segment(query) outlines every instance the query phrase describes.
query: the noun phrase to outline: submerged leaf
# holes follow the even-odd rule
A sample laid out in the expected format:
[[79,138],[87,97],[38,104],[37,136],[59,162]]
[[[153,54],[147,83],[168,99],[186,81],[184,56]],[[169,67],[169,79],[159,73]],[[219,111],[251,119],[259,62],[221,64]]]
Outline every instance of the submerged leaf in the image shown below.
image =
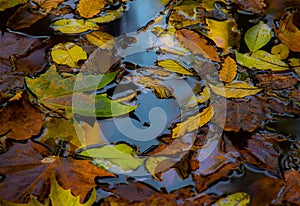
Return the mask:
[[231,194],[225,197],[218,199],[214,204],[213,202],[212,206],[247,206],[250,202],[250,196],[246,193],[242,192],[238,192],[238,193]]
[[23,4],[28,2],[28,0],[0,0],[0,11],[3,11],[9,8],[19,5],[19,4]]
[[237,66],[235,61],[229,56],[224,60],[224,63],[222,64],[222,68],[220,72],[220,80],[224,82],[232,82],[235,77],[237,73]]
[[52,60],[58,64],[63,64],[67,65],[71,67],[78,67],[77,63],[79,60],[83,60],[87,59],[87,55],[85,51],[79,46],[71,42],[68,42],[64,43],[60,43],[54,46],[51,52]]
[[172,71],[180,74],[187,75],[192,75],[194,74],[189,71],[184,67],[176,61],[174,60],[161,60],[163,61],[159,61],[158,60],[157,65],[166,69],[170,71]]
[[115,20],[120,18],[123,15],[124,11],[124,7],[122,6],[116,10],[107,10],[103,12],[100,13],[100,16],[90,19],[87,20],[87,21],[95,23],[108,23]]
[[85,35],[87,36],[88,41],[97,46],[100,47],[104,44],[105,44],[106,48],[109,47],[110,49],[113,45],[113,41],[112,41],[114,37],[111,35],[105,32],[99,31],[95,31],[93,32]]
[[252,27],[246,32],[245,37],[245,41],[248,47],[251,52],[254,52],[266,45],[271,39],[272,35],[272,32],[270,27],[262,22],[261,22],[256,25]]
[[65,1],[63,0],[31,0],[40,6],[41,8],[45,9],[45,12],[48,13],[53,9],[57,8],[57,6],[61,3]]
[[157,166],[158,168],[159,164],[163,164],[161,163],[169,159],[167,158],[169,157],[163,156],[159,156],[157,157],[153,156],[155,157],[150,157],[146,160],[145,165],[146,168],[152,176],[158,179],[160,179],[155,175],[160,172],[162,171],[158,171]]
[[90,18],[99,13],[104,7],[106,3],[106,1],[104,0],[79,0],[79,2],[77,6],[77,10],[82,17],[86,18]]
[[188,119],[183,122],[176,124],[176,126],[172,131],[172,138],[180,137],[185,135],[185,134],[193,131],[204,125],[210,121],[214,114],[214,110],[212,106],[213,105],[210,105],[201,112],[194,116],[188,118]]
[[217,85],[216,85],[209,83],[209,86],[215,94],[228,98],[242,98],[251,95],[253,95],[261,91],[262,89],[252,86],[247,82],[243,82],[237,81],[238,82],[233,82],[225,85],[224,87],[223,84]]
[[82,19],[61,19],[56,21],[52,24],[52,28],[66,34],[75,34],[85,32],[91,30],[99,30],[100,28],[99,26],[92,22],[86,21]]

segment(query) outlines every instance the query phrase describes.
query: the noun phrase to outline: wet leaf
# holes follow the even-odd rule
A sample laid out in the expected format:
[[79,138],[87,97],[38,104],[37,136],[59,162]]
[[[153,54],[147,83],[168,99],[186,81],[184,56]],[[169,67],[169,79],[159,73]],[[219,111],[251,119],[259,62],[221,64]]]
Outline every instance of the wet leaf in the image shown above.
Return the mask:
[[241,192],[237,192],[239,193],[234,193],[227,196],[219,199],[214,203],[213,202],[212,206],[245,206],[249,205],[250,201],[250,197],[247,193]]
[[78,67],[77,63],[79,60],[83,60],[87,59],[87,55],[85,51],[79,46],[71,42],[68,42],[64,43],[60,43],[54,46],[51,52],[52,60],[58,64],[63,64],[67,65],[71,67]]
[[273,46],[271,50],[271,52],[273,55],[277,55],[279,59],[283,60],[287,58],[289,55],[289,51],[288,47],[287,47],[283,44],[280,44]]
[[273,55],[262,50],[260,50],[253,53],[250,57],[249,54],[243,54],[236,52],[236,59],[238,63],[249,68],[255,68],[260,70],[264,70],[281,71],[288,70],[289,68],[287,64],[279,59],[276,55]]
[[221,96],[228,98],[242,98],[251,95],[253,95],[261,91],[262,89],[259,88],[251,85],[248,82],[244,81],[235,81],[237,82],[232,82],[225,85],[222,84],[216,85],[209,83],[209,86],[214,93]]
[[180,123],[177,123],[175,128],[172,131],[172,138],[180,137],[185,135],[185,134],[193,131],[204,125],[210,121],[214,114],[214,110],[212,106],[213,105],[210,105],[201,112],[194,116],[188,118],[184,121]]
[[206,58],[208,58],[214,61],[220,61],[219,56],[215,48],[211,45],[209,45],[206,39],[195,32],[190,30],[185,29],[181,29],[181,30],[176,31],[176,38],[182,43],[184,47],[188,48],[188,49],[195,54],[200,54],[204,56]]
[[213,0],[202,0],[201,2],[201,6],[207,10],[212,10],[216,9],[215,4],[217,2],[227,3],[226,2],[225,0],[217,0],[219,1]]
[[246,32],[245,37],[245,41],[248,47],[251,52],[254,52],[258,50],[264,46],[271,40],[272,34],[271,28],[266,24],[265,24],[262,22],[261,22],[256,25],[252,27]]
[[168,157],[164,156],[160,156],[156,157],[150,157],[146,160],[145,165],[146,168],[152,176],[159,179],[160,178],[156,176],[156,172],[157,173],[162,171],[158,171],[157,168],[159,165],[160,164],[165,161],[168,160]]
[[97,46],[100,47],[101,47],[104,43],[106,48],[112,48],[113,44],[113,41],[112,41],[114,37],[111,35],[105,32],[99,31],[95,31],[93,32],[85,35],[87,36],[88,41]]
[[123,14],[125,9],[124,8],[122,5],[121,7],[116,10],[107,10],[103,12],[100,13],[100,16],[90,19],[89,19],[86,21],[97,23],[108,23],[115,20],[120,18]]
[[104,7],[106,3],[106,1],[104,0],[79,0],[79,2],[77,6],[77,10],[82,17],[86,18],[90,18],[99,13]]
[[237,66],[235,61],[229,56],[224,60],[224,63],[222,64],[222,68],[220,72],[220,80],[224,82],[232,82],[234,79],[236,75],[237,71]]
[[101,167],[109,168],[114,165],[119,166],[122,170],[127,171],[134,170],[138,168],[144,161],[144,159],[140,158],[134,156],[135,152],[133,148],[126,144],[119,144],[115,145],[108,145],[98,148],[94,148],[85,150],[79,153],[83,155],[92,157]]
[[29,199],[28,203],[23,203],[25,204],[19,203],[15,203],[7,201],[4,201],[0,199],[0,203],[1,205],[10,206],[49,206],[49,202],[48,199],[46,200],[44,204],[40,203],[33,195],[30,195],[28,199]]
[[60,185],[64,188],[70,188],[74,196],[80,196],[81,203],[83,201],[89,191],[96,185],[94,179],[97,176],[113,177],[114,175],[104,170],[93,165],[87,160],[78,160],[70,158],[64,158],[55,156],[45,147],[33,141],[29,140],[27,144],[16,143],[12,143],[9,149],[6,153],[1,154],[0,170],[2,175],[5,175],[5,179],[0,183],[0,198],[7,201],[12,201],[17,203],[21,203],[25,201],[27,195],[31,194],[35,196],[39,196],[39,200],[42,201],[46,199],[50,191],[50,183],[53,176],[54,175]]
[[282,42],[284,44],[291,50],[295,52],[300,52],[300,46],[299,41],[295,41],[299,39],[300,39],[300,30],[294,25],[293,20],[294,15],[293,13],[289,13],[285,18],[285,19],[280,21],[280,26],[279,30],[276,31],[276,33],[278,37]]
[[68,206],[72,205],[73,206],[91,206],[96,200],[96,191],[94,188],[88,200],[83,204],[80,203],[80,197],[78,196],[74,197],[71,192],[71,189],[65,189],[61,187],[54,177],[53,176],[51,183],[51,187],[49,197],[51,201],[51,205],[54,206],[61,206],[63,205]]
[[61,32],[67,34],[73,34],[82,33],[91,30],[99,30],[100,28],[95,23],[81,19],[62,19],[55,21],[52,25],[52,27],[53,29]]
[[180,74],[187,75],[192,75],[194,74],[189,71],[179,63],[177,61],[173,60],[161,60],[163,61],[159,61],[158,60],[157,65],[166,69],[170,71],[172,71]]
[[[232,0],[232,1],[240,10],[247,11],[255,13],[262,13],[267,5],[266,6],[265,0],[242,0],[244,1],[236,0]],[[272,2],[273,4],[273,1]]]
[[300,77],[300,59],[294,58],[292,58],[287,61],[289,61],[289,65],[292,66],[297,75]]
[[290,89],[294,89],[296,85],[298,82],[298,80],[292,72],[287,72],[283,73],[258,73],[253,75],[253,79],[258,87],[263,88],[267,90],[279,90]]
[[28,0],[0,0],[0,11],[3,11],[9,8],[19,5],[19,4],[23,4],[28,2]]
[[45,10],[46,13],[48,13],[53,9],[57,8],[57,6],[61,3],[65,1],[63,0],[32,0],[32,2],[34,2],[40,7]]

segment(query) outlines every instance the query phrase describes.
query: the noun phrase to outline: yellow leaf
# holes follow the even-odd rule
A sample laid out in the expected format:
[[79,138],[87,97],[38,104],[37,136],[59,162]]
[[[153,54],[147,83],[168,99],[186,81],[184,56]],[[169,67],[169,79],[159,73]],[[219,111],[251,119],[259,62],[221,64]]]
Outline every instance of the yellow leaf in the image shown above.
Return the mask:
[[52,9],[57,8],[58,4],[62,3],[65,0],[31,0],[40,6],[41,8],[45,9],[45,12],[48,13],[52,10]]
[[122,5],[121,7],[116,10],[108,10],[100,13],[100,16],[90,19],[87,20],[87,21],[95,23],[108,23],[115,20],[120,18],[123,14],[125,9],[124,8]]
[[113,44],[113,41],[111,41],[114,37],[111,35],[105,32],[99,31],[95,31],[93,32],[85,35],[87,36],[88,41],[97,46],[100,47],[104,44],[105,44],[106,47],[107,48],[112,48]]
[[95,23],[83,20],[84,19],[60,19],[62,20],[58,20],[53,23],[52,28],[55,30],[57,30],[63,33],[70,34],[75,34],[85,32],[91,30],[98,30],[101,28],[95,24]]
[[206,101],[210,99],[210,91],[208,87],[204,87],[203,91],[200,93],[200,97],[197,98],[197,102],[200,103],[204,103]]
[[11,98],[10,97],[9,101],[16,101],[20,99],[22,97],[23,91],[18,90],[15,95]]
[[298,76],[299,78],[300,76],[300,59],[296,58],[290,58],[292,59],[288,59],[289,63],[289,65],[293,67],[294,70]]
[[225,60],[223,64],[222,63],[222,68],[220,72],[220,80],[224,82],[232,82],[236,75],[237,71],[237,66],[235,61],[229,56],[225,59]]
[[249,205],[250,201],[250,197],[247,193],[241,192],[236,192],[238,193],[231,194],[225,197],[219,199],[211,206],[245,206]]
[[180,137],[185,135],[185,134],[193,131],[204,125],[210,121],[214,114],[214,110],[212,106],[213,105],[211,105],[206,108],[200,113],[199,113],[195,116],[190,117],[185,121],[181,123],[176,124],[176,126],[172,131],[172,138]]
[[259,87],[251,86],[248,82],[244,82],[238,81],[237,82],[233,82],[225,85],[224,87],[223,84],[221,84],[216,86],[213,84],[209,83],[209,85],[213,92],[218,95],[228,98],[242,98],[251,95],[253,95],[261,91],[263,89],[257,88]]
[[180,74],[187,75],[193,75],[193,73],[192,73],[186,69],[186,68],[181,65],[176,61],[172,60],[161,60],[163,61],[159,61],[158,60],[157,65],[166,69],[170,71],[172,71]]
[[289,51],[288,47],[283,44],[277,44],[279,45],[274,45],[271,50],[271,53],[274,55],[278,56],[278,58],[282,60],[286,59],[289,55]]
[[86,18],[90,18],[99,13],[104,7],[106,3],[106,1],[104,0],[79,0],[79,2],[77,6],[77,10],[82,17]]
[[85,134],[81,136],[79,134],[78,136],[83,147],[84,146],[99,144],[107,144],[107,142],[104,136],[101,131],[100,126],[99,128],[99,123],[97,122],[94,123],[93,127],[88,124],[84,122],[80,124],[77,124],[75,121],[75,127],[77,132],[81,133],[82,132]]
[[87,57],[87,55],[85,51],[79,46],[71,42],[67,42],[65,43],[60,43],[54,46],[54,47],[52,50],[51,54],[53,61],[57,63],[58,64],[63,64],[67,65],[71,67],[78,67],[77,62],[80,60],[85,60]]
[[158,167],[163,161],[168,160],[168,157],[164,156],[159,156],[157,157],[150,157],[146,160],[145,165],[146,168],[153,177],[159,180],[161,179],[156,175],[156,174],[160,172],[161,172],[163,171],[158,171]]

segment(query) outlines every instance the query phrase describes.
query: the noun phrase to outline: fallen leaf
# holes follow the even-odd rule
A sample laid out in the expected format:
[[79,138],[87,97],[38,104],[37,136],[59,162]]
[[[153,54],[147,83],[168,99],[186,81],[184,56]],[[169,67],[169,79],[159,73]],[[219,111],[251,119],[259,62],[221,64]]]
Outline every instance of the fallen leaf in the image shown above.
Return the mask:
[[250,201],[250,196],[246,193],[242,192],[239,192],[235,193],[228,195],[225,197],[219,199],[211,205],[214,206],[224,206],[228,205],[233,206],[245,206],[249,205]]
[[189,71],[179,63],[177,61],[173,60],[163,60],[161,61],[157,61],[157,65],[166,69],[170,71],[172,71],[180,74],[187,75],[192,75],[194,74]]
[[290,67],[291,66],[298,76],[299,78],[300,76],[300,59],[296,58],[291,58],[289,59],[288,59]]
[[[265,7],[270,4],[266,4],[265,1],[266,0],[244,0],[242,1],[238,0],[234,0],[232,1],[238,8],[239,9],[243,11],[247,11],[255,13],[261,13],[263,12]],[[267,11],[266,13],[268,13]]]
[[134,170],[138,168],[144,161],[144,159],[140,158],[134,156],[135,152],[132,147],[126,144],[118,144],[116,145],[106,145],[102,147],[83,150],[80,154],[83,155],[91,157],[102,167],[108,168],[112,169],[111,166],[119,166],[122,170],[127,171]]
[[111,35],[105,32],[99,31],[95,31],[93,32],[85,35],[87,36],[88,41],[97,46],[100,47],[104,44],[105,44],[105,48],[112,48],[113,44],[114,41],[112,41],[114,37]]
[[279,59],[283,60],[287,58],[289,55],[289,51],[288,47],[287,47],[283,44],[277,44],[279,45],[274,45],[271,50],[271,52],[273,55],[277,55]]
[[54,206],[59,206],[63,205],[68,206],[72,205],[73,206],[92,206],[93,204],[96,200],[96,191],[94,188],[93,190],[87,201],[83,204],[80,203],[80,197],[78,196],[74,197],[71,192],[71,189],[66,189],[62,188],[56,180],[55,177],[52,177],[49,198],[51,201],[51,205]]
[[217,8],[215,6],[216,2],[219,2],[217,3],[221,2],[226,4],[226,0],[219,0],[221,1],[217,0],[219,1],[215,0],[202,0],[201,2],[201,6],[207,10],[207,11],[209,10],[213,10]]
[[95,23],[108,23],[110,22],[118,19],[121,18],[124,13],[125,10],[123,6],[122,6],[115,10],[106,10],[100,13],[98,17],[92,18],[87,20],[87,21]]
[[201,127],[210,121],[214,114],[214,109],[211,104],[201,112],[194,116],[187,118],[188,119],[180,123],[177,123],[175,128],[172,129],[172,138],[175,138],[183,136],[187,133],[191,132]]
[[83,60],[87,59],[87,55],[85,51],[79,46],[71,42],[68,42],[64,43],[60,43],[54,46],[51,52],[52,60],[58,64],[63,64],[67,65],[71,67],[78,67],[78,64],[77,64],[79,60]]
[[[147,158],[146,163],[145,161],[145,166],[149,173],[155,178],[159,180],[161,179],[155,174],[160,173],[163,171],[160,171],[159,166],[159,164],[165,164],[164,162],[168,160],[169,158],[165,156],[160,156],[156,157],[151,157]],[[164,166],[165,168],[165,165]]]
[[249,29],[245,34],[245,41],[250,51],[250,52],[254,52],[258,50],[264,46],[270,41],[272,37],[272,33],[271,29],[268,25],[263,23],[264,22],[259,22],[259,23]]
[[229,56],[224,60],[224,63],[222,65],[222,69],[220,71],[220,80],[228,83],[233,81],[237,73],[237,66],[235,61]]
[[35,2],[40,8],[44,9],[46,13],[48,13],[53,9],[57,8],[57,6],[61,3],[65,1],[63,0],[32,0],[32,2]]
[[23,140],[28,139],[40,133],[43,126],[44,118],[45,118],[43,114],[33,106],[29,104],[29,100],[26,94],[25,96],[18,100],[10,101],[6,107],[0,112],[0,134],[6,134],[7,137],[18,140]]
[[209,83],[209,86],[214,93],[221,96],[228,98],[242,98],[251,95],[253,95],[261,91],[262,89],[259,88],[251,85],[248,82],[244,81],[234,81],[236,82],[232,82],[225,85],[221,84],[215,85],[211,83]]
[[214,61],[220,61],[219,56],[215,48],[211,45],[209,45],[206,39],[195,32],[187,29],[176,30],[176,38],[182,43],[184,47],[188,48],[192,52],[195,54],[200,54],[204,56],[206,58],[208,58]]
[[23,4],[28,2],[28,0],[1,0],[0,3],[0,11],[3,11],[9,8],[19,5],[19,4]]
[[106,1],[104,0],[79,0],[79,2],[76,8],[80,15],[81,16],[85,18],[90,18],[99,13],[104,7],[106,3]]
[[0,169],[2,175],[5,175],[5,179],[0,183],[0,198],[6,201],[10,201],[18,203],[21,203],[25,201],[27,195],[31,194],[35,196],[39,196],[39,200],[42,201],[46,199],[50,191],[50,185],[51,179],[54,175],[60,185],[64,188],[70,188],[73,194],[80,197],[82,203],[89,191],[96,185],[94,180],[96,176],[105,177],[114,177],[114,175],[101,168],[96,167],[87,160],[79,160],[54,156],[46,147],[33,141],[29,140],[27,144],[16,143],[18,142],[11,143],[9,150],[1,155]]
[[290,89],[294,89],[296,85],[298,82],[298,80],[292,72],[288,72],[284,73],[261,73],[253,74],[253,81],[255,81],[257,86],[260,88],[266,89],[269,90],[279,90]]
[[91,30],[99,30],[100,28],[99,26],[92,22],[83,20],[84,19],[61,19],[54,22],[51,27],[55,30],[57,30],[63,33],[68,34],[73,34],[82,33]]
[[19,203],[15,203],[7,201],[4,201],[0,199],[0,203],[1,205],[10,206],[49,206],[49,202],[47,198],[44,204],[43,204],[38,201],[37,198],[32,195],[30,195],[28,199],[29,199],[28,203],[23,203],[25,204]]

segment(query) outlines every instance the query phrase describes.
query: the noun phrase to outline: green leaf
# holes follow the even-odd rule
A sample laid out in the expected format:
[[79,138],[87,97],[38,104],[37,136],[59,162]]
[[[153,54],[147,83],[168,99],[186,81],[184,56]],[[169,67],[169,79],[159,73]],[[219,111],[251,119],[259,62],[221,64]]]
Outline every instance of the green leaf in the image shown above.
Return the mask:
[[52,24],[52,27],[53,29],[61,32],[67,34],[75,34],[85,32],[91,30],[98,30],[101,28],[94,23],[95,22],[86,21],[82,19],[61,19],[56,21]]
[[270,40],[272,36],[272,32],[270,27],[262,22],[261,22],[256,25],[252,27],[246,32],[245,37],[245,41],[248,47],[251,52],[255,52],[256,51],[267,44]]
[[288,65],[284,62],[279,59],[278,60],[278,56],[270,54],[270,53],[260,50],[258,50],[251,55],[253,56],[249,56],[249,54],[242,54],[238,52],[236,52],[236,59],[239,64],[245,66],[249,68],[254,68],[262,70],[282,71],[287,70],[289,69]]
[[245,206],[249,205],[250,201],[250,196],[246,193],[242,192],[238,192],[238,193],[231,194],[223,198],[218,199],[212,206]]
[[51,201],[51,205],[54,206],[91,206],[96,200],[96,191],[94,188],[91,195],[87,201],[86,203],[82,204],[80,202],[80,198],[78,195],[77,197],[73,196],[70,189],[65,190],[65,189],[60,186],[54,177],[52,179],[50,192],[49,197]]
[[9,8],[19,5],[19,4],[23,4],[28,2],[28,0],[0,0],[0,11],[3,11]]
[[181,65],[176,61],[172,60],[161,60],[163,61],[159,61],[158,60],[157,65],[166,69],[170,71],[172,71],[180,74],[187,75],[193,75],[193,73],[192,73],[186,69],[186,68]]
[[137,169],[143,162],[145,160],[134,156],[133,156],[135,152],[132,147],[126,144],[118,144],[116,145],[108,145],[98,148],[94,148],[85,150],[80,153],[82,155],[89,156],[91,157],[101,166],[109,168],[113,165],[119,166],[122,170],[128,171]]

